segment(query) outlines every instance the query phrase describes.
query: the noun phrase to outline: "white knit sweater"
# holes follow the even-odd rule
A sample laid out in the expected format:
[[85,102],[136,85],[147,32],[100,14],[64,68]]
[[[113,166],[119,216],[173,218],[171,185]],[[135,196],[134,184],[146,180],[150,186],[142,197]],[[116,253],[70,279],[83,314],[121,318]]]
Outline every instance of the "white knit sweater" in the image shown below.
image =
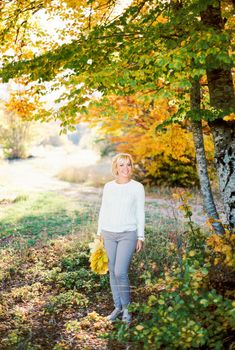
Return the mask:
[[119,184],[114,180],[105,184],[103,191],[102,202],[99,214],[97,235],[101,235],[102,229],[108,231],[115,232],[132,231],[137,229],[137,238],[144,241],[144,239],[145,211],[144,213],[145,194],[144,187],[141,183],[132,179],[127,183],[123,184]]

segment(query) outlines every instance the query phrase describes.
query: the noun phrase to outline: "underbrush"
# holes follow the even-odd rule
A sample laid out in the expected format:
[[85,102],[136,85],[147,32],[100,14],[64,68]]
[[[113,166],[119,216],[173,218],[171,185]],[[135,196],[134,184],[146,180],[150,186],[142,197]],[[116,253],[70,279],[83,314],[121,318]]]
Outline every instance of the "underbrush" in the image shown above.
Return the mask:
[[[3,258],[1,265],[1,275],[2,279],[0,299],[0,349],[52,349],[61,342],[69,324],[74,324],[88,315],[101,303],[107,304],[102,294],[108,287],[108,277],[95,275],[89,268],[89,252],[87,244],[81,241],[81,237],[71,235],[64,238],[58,238],[49,242],[42,247],[28,247],[24,252],[13,250],[9,248],[2,250]],[[75,341],[73,346],[78,346]]]
[[[232,332],[234,325],[234,306],[232,290],[234,278],[234,235],[228,232],[224,237],[209,236],[191,221],[191,213],[186,200],[181,207],[188,220],[188,225],[171,218],[165,219],[152,212],[146,212],[146,237],[145,248],[140,254],[135,254],[130,271],[130,278],[133,302],[131,309],[133,313],[133,321],[128,328],[119,322],[111,324],[104,318],[112,309],[112,299],[107,275],[99,276],[90,270],[88,243],[93,240],[97,221],[97,208],[89,207],[83,203],[68,202],[51,194],[45,194],[34,198],[28,198],[10,203],[1,228],[1,237],[9,237],[13,224],[16,229],[13,240],[2,246],[0,265],[0,349],[50,350],[81,349],[91,350],[152,349],[222,349],[233,343]],[[220,276],[230,275],[230,280],[223,279],[223,286],[215,280],[213,272],[218,270],[216,277],[221,281]],[[26,218],[32,218],[30,230]],[[61,208],[66,220],[61,222]],[[37,226],[40,225],[39,234],[35,235]],[[51,225],[47,224],[50,215]]]

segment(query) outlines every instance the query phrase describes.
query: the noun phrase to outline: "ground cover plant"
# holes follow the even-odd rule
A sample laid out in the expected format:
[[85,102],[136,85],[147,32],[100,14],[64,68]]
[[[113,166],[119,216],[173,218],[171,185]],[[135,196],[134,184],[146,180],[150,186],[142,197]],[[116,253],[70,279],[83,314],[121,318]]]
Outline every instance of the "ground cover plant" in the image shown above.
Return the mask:
[[[147,204],[146,217],[146,241],[145,250],[134,257],[133,264],[130,271],[130,278],[134,303],[132,307],[134,319],[129,328],[118,322],[113,325],[106,321],[104,316],[112,310],[111,294],[109,288],[108,275],[99,276],[90,270],[88,243],[93,240],[96,229],[98,209],[95,203],[80,202],[51,193],[19,197],[15,200],[1,205],[2,212],[0,276],[0,349],[53,349],[57,350],[70,349],[125,349],[127,345],[131,349],[177,349],[204,348],[222,349],[233,342],[232,331],[234,320],[231,279],[223,290],[211,277],[211,266],[218,268],[225,265],[232,274],[234,259],[234,236],[228,232],[224,238],[202,232],[199,227],[191,222],[191,212],[186,199],[180,206],[190,225],[173,218],[165,218],[160,215],[156,206],[154,212]],[[174,202],[177,208],[180,203],[180,197]],[[10,238],[13,228],[15,234]]]

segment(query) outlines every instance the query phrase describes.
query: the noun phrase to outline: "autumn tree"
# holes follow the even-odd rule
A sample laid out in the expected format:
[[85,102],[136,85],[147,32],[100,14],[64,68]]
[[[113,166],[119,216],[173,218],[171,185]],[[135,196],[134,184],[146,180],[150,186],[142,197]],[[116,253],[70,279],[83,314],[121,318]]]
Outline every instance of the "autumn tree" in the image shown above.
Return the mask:
[[[27,158],[29,154],[30,147],[35,138],[35,127],[34,123],[27,120],[23,120],[16,110],[18,109],[17,104],[15,104],[15,101],[10,101],[7,105],[2,103],[0,106],[0,141],[3,152],[4,157],[8,159]],[[23,100],[20,105],[20,109],[27,109],[27,105],[24,106]]]
[[[107,140],[115,144],[117,151],[124,152],[130,152],[134,157],[137,164],[139,178],[146,183],[161,185],[180,186],[193,186],[198,185],[198,180],[195,169],[195,154],[190,122],[186,121],[175,124],[170,123],[161,130],[156,132],[156,128],[169,118],[173,114],[177,107],[169,103],[166,98],[159,100],[155,105],[153,101],[145,102],[141,101],[141,95],[125,96],[118,96],[113,95],[108,97],[106,106],[104,100],[92,104],[89,109],[89,113],[80,116],[79,120],[88,123],[91,127],[99,125],[99,133]],[[205,135],[208,158],[212,164],[213,156],[213,147],[210,135]]]
[[47,116],[46,110],[44,109],[43,105],[39,100],[39,96],[33,92],[34,90],[30,84],[27,84],[23,78],[17,79],[12,84],[8,84],[7,91],[4,101],[1,101],[0,106],[0,140],[4,155],[7,159],[26,158],[30,155],[30,149],[41,137],[41,128],[37,122],[38,115],[43,116],[41,115]]
[[[235,171],[234,167],[235,163],[235,119],[231,120],[226,120],[219,118],[214,120],[210,120],[210,125],[214,139],[215,149],[215,160],[220,182],[220,188],[229,222],[235,227],[235,194],[234,190],[235,186]],[[210,104],[215,110],[224,111],[235,111],[235,100],[234,87],[231,69],[231,63],[228,57],[228,52],[224,52],[225,58],[224,62],[220,62],[216,57],[206,56],[206,71],[208,82],[210,100]],[[204,26],[209,30],[213,30],[221,37],[224,35],[225,31],[224,31],[226,18],[222,16],[221,4],[219,1],[214,4],[209,4],[204,11],[201,12],[201,19]]]

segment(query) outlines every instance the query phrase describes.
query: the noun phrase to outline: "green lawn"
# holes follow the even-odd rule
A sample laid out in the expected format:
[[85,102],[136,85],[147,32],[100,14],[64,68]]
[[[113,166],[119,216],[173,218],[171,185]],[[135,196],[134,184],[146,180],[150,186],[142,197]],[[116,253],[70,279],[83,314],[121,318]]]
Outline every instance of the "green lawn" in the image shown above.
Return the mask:
[[92,206],[85,203],[74,202],[73,200],[53,192],[46,192],[48,193],[34,194],[26,196],[21,196],[6,205],[2,205],[0,212],[0,240],[5,246],[5,242],[11,242],[11,245],[27,245],[32,246],[39,241],[43,239],[44,241],[48,239],[60,236],[64,236],[70,233],[77,232],[89,226],[94,222],[95,222],[97,213],[94,212]]

